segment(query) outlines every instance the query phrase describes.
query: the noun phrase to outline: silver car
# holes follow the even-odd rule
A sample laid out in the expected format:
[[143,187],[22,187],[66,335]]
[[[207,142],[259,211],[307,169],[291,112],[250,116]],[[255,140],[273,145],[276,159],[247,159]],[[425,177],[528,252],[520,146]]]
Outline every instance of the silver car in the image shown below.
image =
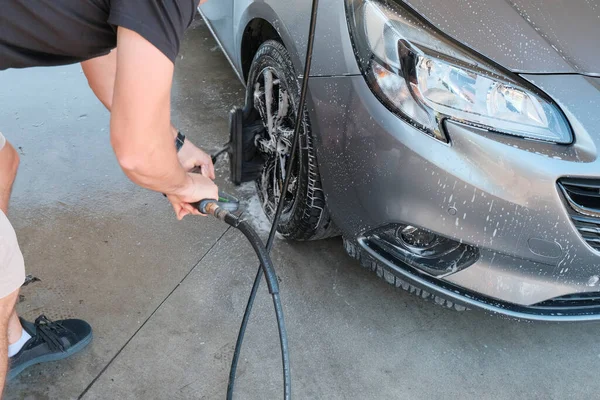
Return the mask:
[[278,232],[296,241],[316,239],[342,234],[348,253],[389,283],[452,309],[479,308],[512,317],[541,320],[600,320],[600,3],[596,0],[565,2],[544,0],[471,1],[459,0],[320,0],[314,57],[300,153],[288,193],[280,192],[297,112],[311,9],[310,0],[214,0],[201,5],[200,11],[247,90],[247,103],[265,131],[255,142],[266,161],[256,184],[266,215],[272,216],[275,202],[284,195],[288,203]]

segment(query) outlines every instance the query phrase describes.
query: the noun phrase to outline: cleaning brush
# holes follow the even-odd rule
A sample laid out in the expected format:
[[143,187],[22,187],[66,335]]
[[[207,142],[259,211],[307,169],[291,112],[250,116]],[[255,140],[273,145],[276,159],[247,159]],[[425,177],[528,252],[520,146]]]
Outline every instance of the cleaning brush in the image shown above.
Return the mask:
[[238,107],[231,110],[230,115],[230,141],[222,148],[211,155],[213,163],[217,162],[218,157],[225,153],[228,153],[230,166],[231,181],[236,185],[256,180],[259,176],[262,170],[265,160],[263,156],[258,150],[256,146],[256,137],[264,135],[266,130],[262,121],[256,112],[247,107],[244,109]]

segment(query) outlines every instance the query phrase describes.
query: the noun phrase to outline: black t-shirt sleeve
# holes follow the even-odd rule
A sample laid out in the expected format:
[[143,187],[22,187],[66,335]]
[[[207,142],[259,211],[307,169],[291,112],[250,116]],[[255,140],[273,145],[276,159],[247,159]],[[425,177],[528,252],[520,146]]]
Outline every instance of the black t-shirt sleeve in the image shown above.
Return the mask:
[[121,26],[136,32],[155,46],[174,63],[179,52],[180,43],[186,30],[191,23],[195,14],[198,0],[112,0],[108,23],[114,26]]

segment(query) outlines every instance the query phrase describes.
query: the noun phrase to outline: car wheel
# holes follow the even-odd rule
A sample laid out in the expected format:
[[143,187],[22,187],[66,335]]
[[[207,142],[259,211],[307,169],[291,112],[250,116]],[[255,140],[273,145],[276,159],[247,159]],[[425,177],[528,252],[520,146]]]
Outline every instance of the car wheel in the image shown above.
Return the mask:
[[285,205],[277,231],[287,239],[302,240],[316,240],[338,235],[338,231],[330,217],[321,184],[321,180],[317,165],[313,138],[308,113],[304,114],[299,146],[293,169],[289,188],[286,193],[281,193],[287,167],[289,162],[295,123],[297,119],[301,87],[290,56],[286,48],[279,42],[270,40],[261,45],[255,56],[248,75],[247,96],[252,96],[254,108],[258,111],[265,127],[265,133],[256,140],[257,149],[263,154],[265,161],[261,174],[255,182],[264,213],[272,222],[280,197],[285,196]]

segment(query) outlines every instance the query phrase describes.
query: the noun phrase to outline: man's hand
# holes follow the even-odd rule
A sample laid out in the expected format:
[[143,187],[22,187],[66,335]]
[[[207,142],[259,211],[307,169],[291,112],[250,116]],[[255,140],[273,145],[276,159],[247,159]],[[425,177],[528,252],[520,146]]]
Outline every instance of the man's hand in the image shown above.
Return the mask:
[[188,215],[203,215],[194,207],[189,203],[194,203],[202,200],[211,199],[218,200],[218,189],[211,179],[199,174],[188,173],[188,184],[176,193],[168,195],[167,196],[173,207],[178,219],[181,220]]
[[184,169],[188,172],[193,170],[194,168],[199,167],[203,176],[212,180],[215,180],[215,172],[211,157],[201,149],[197,147],[190,141],[186,139],[183,146],[179,152],[178,155],[179,160]]

